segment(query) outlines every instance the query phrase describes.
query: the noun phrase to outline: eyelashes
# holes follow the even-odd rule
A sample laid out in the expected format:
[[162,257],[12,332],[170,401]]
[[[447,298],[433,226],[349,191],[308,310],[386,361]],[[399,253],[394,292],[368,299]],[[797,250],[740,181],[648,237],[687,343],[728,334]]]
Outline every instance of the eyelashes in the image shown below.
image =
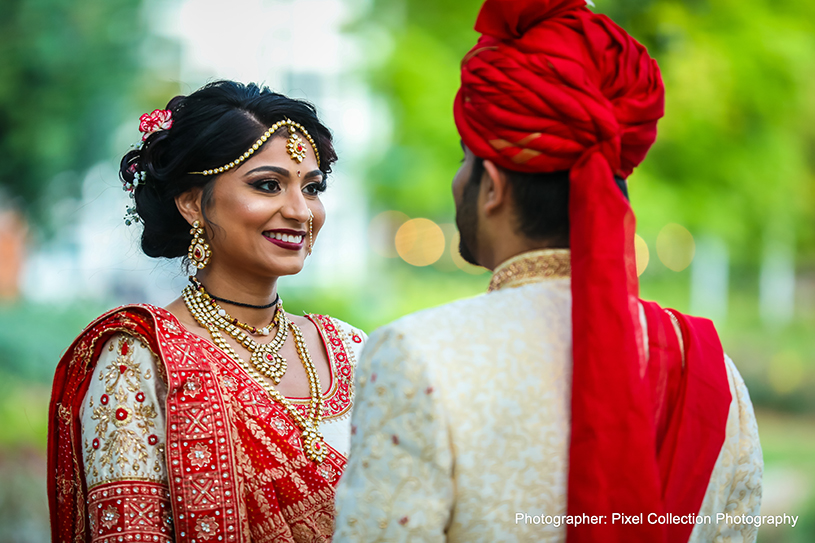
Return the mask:
[[327,188],[327,183],[325,179],[324,179],[319,182],[314,182],[307,185],[303,190],[309,194],[319,194],[325,192]]
[[278,181],[271,179],[264,179],[252,183],[251,185],[256,189],[265,192],[278,192],[280,189],[280,185]]
[[[272,179],[264,179],[252,183],[251,185],[256,189],[263,192],[272,193],[280,192],[281,189],[279,181]],[[309,195],[318,195],[326,191],[327,187],[327,183],[325,179],[318,182],[311,182],[302,188],[303,192]]]

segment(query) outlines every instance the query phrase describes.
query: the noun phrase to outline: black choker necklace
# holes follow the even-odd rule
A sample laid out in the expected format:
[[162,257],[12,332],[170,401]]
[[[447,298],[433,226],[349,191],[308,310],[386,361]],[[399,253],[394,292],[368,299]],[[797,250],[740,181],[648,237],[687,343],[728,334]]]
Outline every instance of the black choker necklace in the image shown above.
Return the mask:
[[[239,302],[217,297],[207,291],[207,295],[212,299],[219,302],[246,308],[259,309],[268,309],[273,307],[279,303],[280,299],[278,294],[273,302],[263,305],[256,305]],[[192,284],[197,288],[201,288],[202,286],[200,282],[194,276],[190,276],[189,279]]]

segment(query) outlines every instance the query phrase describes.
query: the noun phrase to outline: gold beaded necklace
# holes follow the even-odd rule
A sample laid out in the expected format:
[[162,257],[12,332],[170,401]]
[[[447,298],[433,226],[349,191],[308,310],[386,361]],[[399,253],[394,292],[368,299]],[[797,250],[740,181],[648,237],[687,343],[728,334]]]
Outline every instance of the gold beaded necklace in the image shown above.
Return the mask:
[[[203,286],[199,285],[197,289],[191,285],[185,288],[184,292],[190,289],[191,295],[184,298],[186,303],[189,297],[188,307],[192,306],[205,317],[206,322],[214,324],[217,328],[226,332],[234,339],[245,347],[251,354],[250,362],[264,375],[271,379],[275,384],[279,383],[287,369],[287,361],[278,353],[287,339],[288,328],[278,321],[278,330],[273,340],[267,344],[257,342],[239,327],[231,317],[207,294]],[[278,305],[270,328],[282,313],[282,305]]]
[[[195,276],[189,276],[189,281],[213,307],[218,314],[231,324],[243,329],[251,334],[265,336],[269,335],[271,329],[278,325],[278,314],[281,310],[282,302],[278,296],[274,303],[264,306],[255,306],[247,304],[243,304],[218,298],[210,294]],[[230,316],[218,303],[218,301],[239,305],[256,309],[267,309],[276,306],[272,320],[266,327],[258,328],[242,322],[235,318]]]
[[302,431],[301,439],[306,457],[310,460],[319,463],[324,460],[327,450],[324,439],[319,430],[319,425],[322,419],[322,392],[317,371],[308,351],[300,328],[287,318],[281,307],[278,308],[278,325],[281,330],[291,329],[294,339],[296,349],[309,379],[310,399],[308,417],[301,415],[286,397],[281,394],[262,376],[267,374],[254,363],[256,351],[252,353],[252,365],[243,360],[221,334],[222,329],[233,335],[224,325],[231,326],[228,321],[213,312],[207,311],[208,304],[198,290],[189,285],[182,292],[185,304],[192,315],[200,325],[208,330],[215,344],[237,362],[253,378],[262,386],[269,396],[282,405]]

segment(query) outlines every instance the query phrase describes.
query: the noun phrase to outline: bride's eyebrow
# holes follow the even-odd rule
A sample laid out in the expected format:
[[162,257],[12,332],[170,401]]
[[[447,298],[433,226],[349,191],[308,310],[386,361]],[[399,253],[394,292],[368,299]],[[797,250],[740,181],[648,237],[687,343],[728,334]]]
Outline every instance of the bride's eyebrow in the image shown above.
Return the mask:
[[260,166],[249,171],[244,174],[244,178],[258,172],[273,172],[286,177],[291,177],[289,170],[280,167],[274,166]]

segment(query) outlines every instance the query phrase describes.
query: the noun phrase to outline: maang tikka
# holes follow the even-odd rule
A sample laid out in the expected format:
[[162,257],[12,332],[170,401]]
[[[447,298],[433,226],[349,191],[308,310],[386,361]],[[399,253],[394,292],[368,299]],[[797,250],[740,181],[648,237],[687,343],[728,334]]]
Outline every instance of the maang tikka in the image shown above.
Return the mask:
[[288,119],[284,119],[275,123],[267,130],[261,136],[248,150],[234,160],[220,167],[199,171],[189,172],[189,174],[206,176],[217,175],[238,167],[262,147],[280,128],[287,127],[288,133],[286,144],[286,150],[292,160],[299,164],[306,158],[307,149],[302,139],[296,132],[301,133],[312,147],[318,167],[320,166],[320,156],[316,142],[302,125]]
[[189,233],[193,235],[188,252],[188,259],[199,269],[203,269],[209,262],[212,254],[210,247],[206,242],[204,235],[205,233],[198,220],[195,220]]

